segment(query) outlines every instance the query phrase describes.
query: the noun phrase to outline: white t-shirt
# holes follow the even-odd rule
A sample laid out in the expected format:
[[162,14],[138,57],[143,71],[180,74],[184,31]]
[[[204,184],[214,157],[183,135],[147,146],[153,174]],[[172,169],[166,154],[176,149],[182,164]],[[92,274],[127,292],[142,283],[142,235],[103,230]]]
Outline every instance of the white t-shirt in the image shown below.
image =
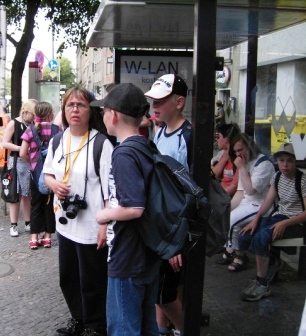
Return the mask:
[[[268,160],[263,161],[256,166],[256,162],[263,156],[263,154],[259,154],[255,159],[247,163],[246,168],[250,176],[252,183],[252,187],[257,191],[252,195],[248,195],[244,191],[244,197],[241,203],[251,203],[260,206],[263,202],[267,194],[270,187],[270,181],[275,172],[274,166],[272,162]],[[245,190],[242,183],[241,176],[239,173],[239,178],[237,190]]]
[[[87,146],[87,140],[76,159],[72,165],[67,184],[71,186],[71,195],[76,194],[83,198],[84,194],[86,170],[87,165],[88,172],[87,189],[85,198],[87,203],[87,209],[80,209],[75,219],[68,219],[57,196],[54,197],[54,207],[56,219],[56,230],[65,237],[75,242],[85,244],[96,244],[98,231],[100,226],[95,219],[97,211],[104,208],[104,200],[108,200],[108,182],[111,163],[111,156],[113,147],[109,140],[105,140],[104,142],[100,160],[100,178],[96,175],[93,158],[93,151],[94,137],[97,131],[91,129],[89,137],[89,146]],[[54,154],[54,159],[52,150],[53,140],[51,140],[43,171],[45,173],[54,175],[57,180],[62,181],[64,174],[67,157],[67,136],[69,132],[69,127],[65,132]],[[72,159],[80,144],[82,136],[71,136],[71,146],[70,150]],[[59,217],[66,217],[69,222],[64,225],[59,222]],[[88,149],[88,164],[86,164],[87,160],[87,147]]]

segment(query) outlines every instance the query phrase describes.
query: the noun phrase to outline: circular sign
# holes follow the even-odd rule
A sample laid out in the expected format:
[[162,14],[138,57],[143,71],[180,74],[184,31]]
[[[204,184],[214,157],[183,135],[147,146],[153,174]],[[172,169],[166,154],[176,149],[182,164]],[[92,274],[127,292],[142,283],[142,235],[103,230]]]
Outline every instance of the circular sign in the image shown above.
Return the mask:
[[230,69],[230,68],[226,66],[224,66],[223,71],[216,71],[216,81],[220,83],[227,84],[229,83],[230,79],[230,74],[231,76]]
[[37,61],[40,68],[43,66],[44,60],[44,55],[42,51],[37,51],[35,55],[35,61]]
[[48,62],[48,66],[51,70],[55,70],[58,66],[58,62],[56,60],[52,60]]

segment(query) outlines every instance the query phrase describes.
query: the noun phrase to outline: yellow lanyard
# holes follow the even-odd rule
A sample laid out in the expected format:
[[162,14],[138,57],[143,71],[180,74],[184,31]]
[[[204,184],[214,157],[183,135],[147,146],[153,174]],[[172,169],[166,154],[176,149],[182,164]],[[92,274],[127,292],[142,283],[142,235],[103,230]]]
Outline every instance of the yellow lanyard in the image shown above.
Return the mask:
[[67,141],[67,155],[65,169],[64,177],[62,182],[65,184],[69,181],[68,180],[70,174],[71,168],[73,164],[78,156],[88,137],[89,132],[88,131],[84,134],[80,143],[77,150],[75,152],[71,161],[71,151],[70,153],[71,147],[71,134],[69,130]]

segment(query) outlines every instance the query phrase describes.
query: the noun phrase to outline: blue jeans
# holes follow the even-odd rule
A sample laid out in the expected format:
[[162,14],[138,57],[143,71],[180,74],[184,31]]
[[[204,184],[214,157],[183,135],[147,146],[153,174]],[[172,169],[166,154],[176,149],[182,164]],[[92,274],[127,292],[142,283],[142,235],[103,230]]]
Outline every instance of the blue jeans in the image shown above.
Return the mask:
[[[239,234],[238,241],[239,246],[239,250],[245,251],[249,249],[257,255],[268,257],[270,256],[270,245],[272,242],[273,230],[269,228],[276,223],[288,218],[287,216],[279,214],[269,217],[263,217],[260,222],[252,236],[249,231],[243,235]],[[303,227],[299,225],[294,225],[286,228],[286,229],[282,238],[287,238],[302,237],[302,233]]]
[[158,267],[155,269],[150,271],[150,274],[133,278],[116,278],[108,277],[107,306],[107,328],[108,336],[158,336],[159,334],[156,320],[155,305],[157,295],[158,283]]

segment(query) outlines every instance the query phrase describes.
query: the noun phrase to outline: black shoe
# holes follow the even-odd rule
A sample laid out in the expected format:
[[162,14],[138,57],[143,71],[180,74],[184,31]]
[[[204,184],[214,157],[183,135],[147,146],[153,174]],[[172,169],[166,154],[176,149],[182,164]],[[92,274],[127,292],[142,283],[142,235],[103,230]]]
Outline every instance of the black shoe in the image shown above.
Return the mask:
[[58,329],[57,328],[57,333],[62,335],[77,336],[81,336],[85,329],[83,324],[82,321],[71,318],[68,322],[66,327]]
[[216,260],[215,261],[216,264],[223,265],[228,265],[232,263],[233,259],[234,252],[231,253],[226,250],[225,250],[223,254],[222,253],[222,257]]

